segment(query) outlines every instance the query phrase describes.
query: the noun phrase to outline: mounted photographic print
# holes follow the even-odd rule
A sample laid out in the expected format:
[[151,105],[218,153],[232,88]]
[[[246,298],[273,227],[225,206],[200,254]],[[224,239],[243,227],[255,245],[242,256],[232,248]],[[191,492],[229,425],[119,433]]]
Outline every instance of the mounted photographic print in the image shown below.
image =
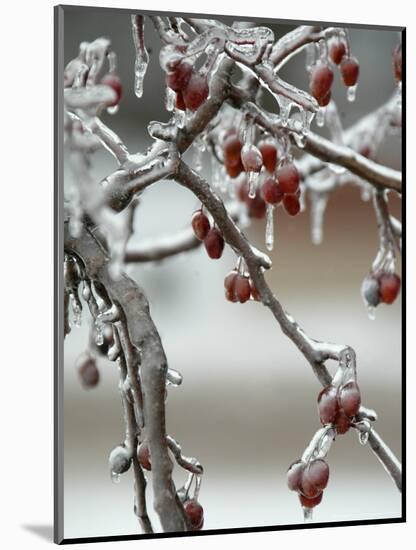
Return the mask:
[[405,521],[401,458],[404,454],[405,367],[402,355],[405,279],[402,257],[402,171],[405,167],[402,143],[405,39],[404,28],[274,20],[72,6],[55,7],[56,274],[55,421],[55,541],[67,543]]

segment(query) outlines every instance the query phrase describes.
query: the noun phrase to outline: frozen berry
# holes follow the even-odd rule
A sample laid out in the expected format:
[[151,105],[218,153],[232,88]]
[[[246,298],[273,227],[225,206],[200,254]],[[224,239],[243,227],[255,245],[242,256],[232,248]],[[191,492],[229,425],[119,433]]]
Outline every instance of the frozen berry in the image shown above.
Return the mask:
[[235,282],[235,295],[237,299],[240,303],[244,303],[250,299],[251,291],[249,279],[246,277],[241,275],[237,275]]
[[318,505],[319,505],[322,500],[323,493],[322,491],[319,495],[314,498],[308,498],[301,494],[299,494],[299,498],[302,506],[306,508],[312,508]]
[[339,65],[341,62],[343,58],[346,53],[346,47],[344,41],[339,39],[335,39],[331,41],[329,49],[329,56],[331,60],[332,60],[334,64]]
[[179,110],[184,111],[186,110],[186,106],[183,98],[183,94],[180,92],[179,91],[176,95],[175,107]]
[[234,302],[238,301],[238,300],[235,293],[235,288],[236,278],[238,277],[238,273],[237,270],[233,270],[225,277],[224,281],[225,293],[227,300]]
[[300,491],[301,486],[302,474],[305,467],[305,463],[300,460],[298,460],[291,465],[288,470],[287,475],[287,482],[288,488],[292,491]]
[[231,166],[227,164],[225,165],[227,173],[229,177],[234,178],[238,177],[240,174],[244,169],[242,164],[240,160],[239,162],[236,166]]
[[380,302],[380,292],[379,283],[378,279],[370,275],[363,280],[361,288],[361,292],[364,300],[367,305],[371,307],[376,307]]
[[274,173],[277,163],[277,150],[275,144],[271,141],[267,140],[259,143],[258,147],[261,153],[264,166],[269,173]]
[[305,469],[304,475],[303,477],[307,476],[310,483],[316,487],[319,491],[323,491],[327,486],[329,478],[329,467],[325,460],[321,459],[316,459],[311,462]]
[[299,198],[295,195],[285,195],[283,199],[283,204],[286,211],[289,215],[293,216],[297,215],[300,211],[300,205]]
[[345,85],[348,86],[355,86],[357,83],[359,75],[359,69],[360,69],[358,61],[354,58],[350,57],[348,58],[344,58],[341,63],[340,68],[342,77]]
[[206,77],[195,71],[192,75],[183,92],[183,98],[187,109],[191,111],[195,111],[205,102],[208,97],[209,93],[209,89],[207,79]]
[[242,144],[240,140],[236,134],[232,134],[225,138],[223,146],[224,148],[224,161],[227,167],[233,167],[237,166],[241,164],[241,156]]
[[207,234],[204,240],[204,244],[209,257],[213,259],[217,259],[221,258],[223,252],[224,246],[224,241],[223,237],[218,229],[214,227],[214,228],[210,229]]
[[258,148],[254,145],[246,145],[242,148],[241,155],[241,161],[245,171],[248,172],[258,172],[262,169],[263,161],[262,155]]
[[322,98],[318,99],[318,102],[319,106],[324,107],[325,107],[330,103],[331,97],[331,92],[328,92],[328,94]]
[[256,219],[263,219],[266,213],[266,203],[258,192],[255,197],[251,198],[247,197],[246,201],[248,212],[248,217]]
[[112,102],[107,104],[109,106],[113,106],[117,105],[120,101],[122,94],[122,87],[120,79],[115,75],[109,73],[102,78],[101,83],[112,88],[116,94],[116,98]]
[[78,363],[78,372],[82,383],[85,388],[90,388],[94,387],[98,384],[100,376],[99,375],[99,371],[97,367],[95,358],[91,356],[83,356]]
[[338,389],[331,385],[323,389],[320,393],[318,397],[318,407],[320,418],[321,424],[330,424],[334,422],[339,408],[337,397],[337,390]]
[[294,194],[298,190],[300,178],[298,170],[294,164],[290,163],[282,167],[277,171],[276,175],[281,191],[286,194]]
[[143,468],[149,471],[151,471],[152,467],[151,466],[150,455],[150,451],[148,446],[147,443],[143,442],[139,447],[137,457],[140,464]]
[[126,472],[130,468],[131,462],[131,453],[127,450],[125,446],[119,445],[112,450],[109,457],[109,461],[110,471],[115,474],[122,474]]
[[402,48],[401,44],[398,44],[395,48],[393,52],[393,67],[394,75],[397,81],[401,81],[402,79]]
[[308,466],[303,470],[302,474],[300,492],[301,494],[310,499],[317,497],[322,491],[313,484],[309,478],[308,473]]
[[198,530],[202,528],[204,517],[204,513],[203,508],[200,504],[196,499],[189,499],[184,504],[184,509],[193,529]]
[[343,410],[346,415],[350,417],[356,416],[359,410],[361,402],[361,398],[360,391],[358,385],[354,382],[349,382],[343,386],[339,392],[339,396],[338,398],[340,406]]
[[397,274],[389,273],[382,273],[379,277],[379,282],[380,296],[381,302],[386,304],[390,304],[394,302],[398,295],[400,291],[401,283],[401,279]]
[[166,82],[167,86],[176,92],[182,92],[185,88],[191,78],[193,71],[193,66],[189,62],[185,61],[178,61],[174,66],[171,71],[167,74],[166,78]]
[[332,70],[327,64],[323,63],[319,63],[311,70],[310,81],[310,91],[312,95],[318,100],[324,98],[330,92],[332,85],[334,76]]
[[336,415],[334,423],[338,434],[344,434],[349,430],[351,426],[351,422],[350,419],[341,408]]
[[210,229],[210,223],[208,218],[201,210],[197,210],[192,217],[192,227],[195,235],[199,240],[203,241],[206,237]]
[[281,202],[283,198],[284,194],[281,189],[280,185],[272,178],[268,178],[262,185],[262,191],[263,197],[266,202],[270,204],[277,204]]

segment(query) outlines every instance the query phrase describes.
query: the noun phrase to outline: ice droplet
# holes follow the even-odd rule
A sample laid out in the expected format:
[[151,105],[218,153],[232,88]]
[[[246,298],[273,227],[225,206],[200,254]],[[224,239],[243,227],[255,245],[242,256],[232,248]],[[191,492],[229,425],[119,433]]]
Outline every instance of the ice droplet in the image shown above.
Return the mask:
[[116,484],[120,483],[120,478],[121,478],[120,474],[115,473],[117,472],[111,471],[110,473],[111,481]]
[[180,372],[170,368],[168,368],[166,376],[167,383],[172,386],[177,387],[181,384],[183,380],[183,376]]
[[372,321],[374,321],[376,318],[376,308],[373,306],[367,306],[368,318]]
[[303,511],[304,522],[307,523],[307,522],[311,522],[313,518],[313,508],[306,507],[302,507]]
[[266,247],[269,251],[273,250],[274,242],[274,205],[268,203],[267,208],[266,228],[265,233],[265,241]]
[[287,98],[284,96],[280,95],[278,99],[280,111],[279,115],[280,115],[282,125],[287,126],[291,108],[291,100]]
[[356,98],[356,93],[357,85],[353,85],[355,86],[349,86],[347,89],[347,100],[350,102],[354,102]]
[[359,434],[359,441],[361,445],[366,445],[368,441],[369,437],[369,432],[367,431],[360,431]]
[[368,202],[371,198],[372,194],[371,187],[367,185],[364,185],[361,190],[361,198],[364,202]]
[[119,110],[119,106],[118,104],[116,105],[110,106],[106,109],[108,114],[113,115],[117,114]]
[[[148,54],[147,56],[147,60],[144,56],[142,59],[136,59],[135,64],[134,72],[135,76],[134,90],[137,98],[141,98],[143,94],[143,84],[145,75],[147,70],[148,62]],[[147,50],[144,50],[146,53],[147,55]]]
[[250,199],[254,199],[256,195],[256,191],[257,177],[258,176],[257,172],[249,172],[248,176],[249,182],[249,187],[248,196]]
[[325,107],[320,107],[317,113],[316,118],[316,123],[318,127],[323,127],[325,124],[325,114],[326,112]]
[[302,133],[306,136],[309,132],[311,123],[314,117],[315,116],[313,112],[308,111],[304,109],[301,115],[302,119]]

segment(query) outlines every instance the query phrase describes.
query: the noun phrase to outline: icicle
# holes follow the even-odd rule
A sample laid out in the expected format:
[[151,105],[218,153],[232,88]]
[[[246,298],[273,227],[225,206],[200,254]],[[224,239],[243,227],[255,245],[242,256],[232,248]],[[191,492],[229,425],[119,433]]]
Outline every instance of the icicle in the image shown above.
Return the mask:
[[170,368],[168,368],[166,376],[167,384],[177,387],[182,383],[183,378],[181,373],[180,372]]
[[292,105],[291,100],[282,95],[278,95],[278,100],[280,111],[279,113],[282,125],[287,126],[291,108]]
[[303,513],[304,521],[305,523],[310,522],[313,520],[313,508],[305,507],[303,505],[302,510],[303,508]]
[[141,98],[143,94],[143,83],[145,75],[146,74],[149,60],[149,56],[144,43],[144,17],[139,15],[131,15],[133,38],[136,50],[136,55],[134,71],[135,77],[134,89],[136,97]]
[[73,319],[75,326],[79,327],[81,326],[82,316],[82,307],[77,296],[74,295],[76,294],[72,294],[71,299],[71,303],[73,314]]
[[354,102],[356,98],[356,93],[357,85],[353,85],[355,86],[349,86],[347,89],[347,100],[350,102]]
[[315,115],[314,113],[305,109],[301,112],[302,126],[302,133],[305,135],[309,134],[311,123]]
[[167,111],[172,112],[175,106],[176,97],[176,93],[170,88],[167,85],[166,89],[165,98],[165,106]]
[[318,127],[323,127],[325,124],[325,117],[326,111],[325,107],[320,107],[318,110],[316,117],[316,123]]
[[176,126],[181,129],[184,128],[186,120],[186,112],[179,109],[175,109],[174,112],[174,121],[173,121]]
[[311,239],[313,244],[318,245],[322,243],[323,237],[323,223],[324,215],[327,203],[327,195],[322,193],[312,193],[311,196]]
[[96,330],[95,341],[98,347],[99,346],[103,345],[104,341],[103,326],[101,322],[97,320],[96,319],[95,323]]
[[274,242],[274,204],[267,204],[267,216],[266,220],[265,241],[266,247],[269,251],[273,250]]
[[254,199],[256,195],[256,189],[257,185],[258,173],[256,172],[249,172],[248,177],[249,183],[249,187],[248,196],[250,199]]
[[367,309],[367,311],[369,320],[374,321],[376,318],[376,308],[373,306],[369,306],[368,304]]

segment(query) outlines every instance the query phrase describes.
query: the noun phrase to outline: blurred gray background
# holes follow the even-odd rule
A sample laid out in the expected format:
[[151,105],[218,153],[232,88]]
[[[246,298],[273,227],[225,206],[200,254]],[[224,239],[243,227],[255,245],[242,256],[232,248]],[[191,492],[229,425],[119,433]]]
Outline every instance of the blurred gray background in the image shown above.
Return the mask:
[[[315,400],[320,388],[304,358],[280,330],[270,312],[257,303],[231,304],[223,298],[223,278],[234,265],[235,257],[227,247],[221,261],[208,260],[203,248],[157,265],[140,265],[128,271],[147,292],[151,306],[151,313],[159,329],[170,366],[184,374],[183,386],[170,389],[167,405],[168,432],[180,442],[185,454],[198,457],[205,469],[200,499],[205,509],[205,529],[293,524],[303,521],[297,497],[286,489],[286,467],[299,457],[319,425]],[[400,459],[401,441],[401,302],[378,308],[376,321],[370,321],[360,298],[360,285],[377,251],[376,225],[371,204],[361,200],[358,188],[343,187],[331,195],[325,219],[323,244],[318,247],[311,244],[308,210],[292,219],[279,210],[272,270],[266,277],[284,306],[313,338],[353,345],[358,355],[358,376],[365,404],[378,410],[377,428]],[[64,533],[66,538],[138,533],[139,529],[133,513],[133,480],[129,472],[116,484],[111,483],[107,461],[110,450],[123,439],[122,407],[117,389],[118,375],[116,368],[103,358],[100,363],[101,381],[98,388],[87,392],[80,386],[74,363],[87,346],[89,318],[85,313],[81,329],[74,328],[65,342],[64,473]],[[139,102],[133,92],[134,53],[129,14],[97,9],[93,11],[73,8],[65,13],[65,62],[76,56],[80,41],[107,35],[117,53],[124,94],[118,115],[103,117],[133,151],[142,150],[150,143],[146,128],[149,120],[165,120],[163,74],[158,63],[159,41],[149,23],[146,29],[146,41],[152,52],[143,98]],[[332,475],[321,505],[314,512],[315,521],[331,521],[394,517],[401,516],[401,497],[370,449],[360,445],[355,431],[338,438],[328,457]],[[391,52],[398,40],[398,32],[351,29],[353,52],[362,64],[356,104],[349,104],[337,74],[334,92],[346,127],[385,101],[394,89],[391,66]],[[190,192],[171,182],[159,182],[144,193],[135,221],[137,241],[176,231],[187,225],[197,204]],[[285,67],[283,77],[295,85],[307,88],[303,53]],[[378,155],[379,161],[399,169],[401,144],[397,138],[389,138]],[[94,174],[100,179],[116,167],[108,154],[101,152],[94,154]],[[249,239],[260,248],[264,248],[264,221],[256,221],[245,231]],[[292,28],[288,25],[272,25],[277,38]],[[391,196],[392,213],[400,215],[398,200]],[[176,467],[175,479],[180,486],[186,477]],[[72,177],[66,162],[65,181]],[[192,151],[186,157],[192,163]]]

